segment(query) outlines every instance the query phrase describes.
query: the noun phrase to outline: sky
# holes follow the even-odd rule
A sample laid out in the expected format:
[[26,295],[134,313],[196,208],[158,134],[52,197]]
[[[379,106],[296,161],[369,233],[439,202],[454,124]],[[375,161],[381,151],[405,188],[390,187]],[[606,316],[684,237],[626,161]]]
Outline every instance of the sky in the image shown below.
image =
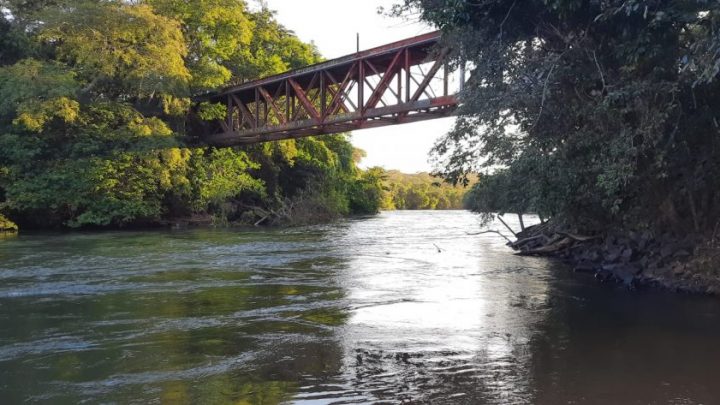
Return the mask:
[[[297,34],[300,39],[307,42],[314,42],[323,56],[330,59],[356,52],[356,34],[360,33],[360,46],[362,50],[433,31],[433,29],[421,23],[386,17],[378,13],[378,7],[388,8],[399,0],[266,0],[267,7],[277,12],[277,18],[280,23]],[[428,161],[428,153],[436,141],[450,129],[453,119],[446,118],[415,123],[354,131],[352,137],[352,143],[367,152],[367,156],[361,163],[362,167],[382,166],[387,169],[396,169],[408,173],[431,171],[432,167]]]

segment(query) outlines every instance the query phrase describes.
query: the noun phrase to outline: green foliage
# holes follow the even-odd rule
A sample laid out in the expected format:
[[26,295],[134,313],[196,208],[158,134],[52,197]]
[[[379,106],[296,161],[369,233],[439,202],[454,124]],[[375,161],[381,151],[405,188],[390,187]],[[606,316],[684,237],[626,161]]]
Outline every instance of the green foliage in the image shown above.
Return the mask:
[[[265,9],[251,13],[242,0],[213,0],[194,2],[179,0],[108,1],[8,0],[1,3],[6,13],[0,21],[0,210],[24,227],[56,227],[121,226],[164,223],[175,218],[213,217],[222,222],[253,218],[259,210],[298,212],[297,224],[325,220],[355,212],[377,212],[378,180],[357,170],[353,147],[344,135],[270,143],[243,148],[190,148],[185,143],[184,120],[191,106],[190,94],[318,62],[321,58],[313,46],[302,42],[275,20],[273,13]],[[203,104],[196,111],[202,120],[224,119],[225,106]]]
[[214,120],[225,119],[227,115],[227,107],[219,103],[202,102],[198,107],[198,115],[200,119],[210,121]]
[[185,61],[192,75],[191,85],[195,89],[212,89],[227,84],[233,76],[228,66],[233,59],[242,65],[247,65],[249,61],[235,58],[237,54],[247,49],[254,35],[254,27],[244,1],[238,0],[211,0],[199,2],[172,0],[146,0],[158,13],[181,23],[182,30],[188,50]]
[[232,71],[236,82],[258,77],[274,74],[320,62],[321,57],[314,45],[303,43],[291,32],[277,22],[273,12],[264,7],[259,12],[252,14],[250,18],[255,27],[255,34],[247,47],[242,49],[229,60],[228,68]]
[[45,101],[24,104],[19,107],[17,118],[13,120],[14,124],[23,126],[29,130],[36,132],[40,132],[51,119],[58,119],[66,123],[72,123],[78,118],[80,104],[74,100],[69,99],[65,97],[61,97]]
[[437,144],[434,153],[443,166],[442,175],[456,183],[472,172],[496,172],[482,179],[471,198],[474,209],[505,211],[533,209],[544,215],[559,217],[591,227],[618,226],[673,230],[679,232],[712,230],[720,217],[720,138],[716,137],[718,129],[720,46],[717,28],[720,17],[720,3],[707,1],[617,0],[604,1],[580,0],[498,0],[474,2],[451,0],[407,0],[393,9],[396,14],[416,12],[426,21],[443,29],[446,43],[453,47],[455,64],[466,61],[471,72],[455,129]]
[[465,196],[464,201],[465,208],[484,214],[484,220],[488,221],[492,219],[495,214],[503,215],[509,212],[522,214],[536,211],[529,197],[535,195],[522,185],[521,181],[525,179],[519,177],[515,171],[511,169],[502,169],[490,175],[480,176],[478,181]]
[[463,209],[463,197],[466,192],[465,187],[451,185],[427,173],[407,174],[396,171],[388,171],[382,176],[384,192],[382,199],[381,208],[385,210],[406,210]]
[[18,228],[16,224],[11,221],[1,214],[0,215],[0,232],[17,232]]
[[279,210],[279,214],[275,220],[276,224],[282,225],[297,226],[329,222],[333,221],[344,215],[350,214],[348,203],[348,198],[337,179],[330,181],[312,180],[292,196],[286,199]]
[[127,105],[112,103],[99,103],[76,111],[77,115],[72,123],[65,120],[55,123],[46,123],[26,133],[20,126],[0,136],[0,161],[6,168],[6,175],[0,178],[0,186],[4,191],[6,209],[32,225],[71,226],[98,225],[120,225],[138,220],[157,220],[163,213],[162,201],[165,193],[179,186],[176,171],[182,171],[182,154],[178,149],[172,133],[164,122],[156,118],[146,118]]
[[72,65],[84,81],[103,87],[106,93],[146,97],[156,92],[170,93],[188,82],[191,76],[182,59],[188,51],[178,22],[156,14],[150,6],[139,4],[129,4],[119,1],[102,2],[90,1],[77,1],[70,7],[50,8],[44,15],[44,25],[39,38],[54,46],[58,60]]
[[159,14],[181,22],[182,29],[188,48],[186,64],[192,75],[191,84],[194,91],[241,83],[245,81],[305,66],[320,61],[320,56],[314,46],[302,42],[291,32],[277,22],[273,12],[265,8],[253,13],[247,11],[246,3],[241,0],[213,0],[198,2],[191,2],[175,0],[146,0]]
[[0,117],[8,117],[13,115],[21,108],[29,108],[30,104],[66,97],[73,98],[81,87],[76,80],[74,72],[62,65],[51,61],[43,62],[33,59],[24,59],[12,65],[0,68]]
[[[382,190],[378,171],[372,170],[363,172],[356,168],[355,150],[344,135],[334,135],[321,138],[307,138],[278,142],[265,146],[267,152],[282,164],[276,166],[273,173],[264,177],[268,182],[268,190],[282,190],[283,197],[276,193],[283,209],[289,211],[280,215],[282,221],[294,225],[330,221],[341,215],[372,214],[379,212]],[[273,165],[263,164],[266,174]]]
[[350,210],[356,214],[375,214],[379,212],[381,208],[384,193],[383,182],[385,175],[384,170],[380,168],[371,168],[361,174],[358,180],[352,183],[350,188],[349,199]]
[[31,46],[31,44],[28,38],[20,28],[12,24],[4,19],[0,18],[0,66],[13,64],[24,57]]
[[201,149],[194,152],[191,164],[191,180],[197,196],[194,209],[200,210],[211,205],[217,206],[230,199],[244,192],[249,191],[262,194],[264,190],[262,181],[254,178],[249,174],[249,169],[258,169],[259,165],[251,161],[246,153],[229,149],[215,149],[205,150]]

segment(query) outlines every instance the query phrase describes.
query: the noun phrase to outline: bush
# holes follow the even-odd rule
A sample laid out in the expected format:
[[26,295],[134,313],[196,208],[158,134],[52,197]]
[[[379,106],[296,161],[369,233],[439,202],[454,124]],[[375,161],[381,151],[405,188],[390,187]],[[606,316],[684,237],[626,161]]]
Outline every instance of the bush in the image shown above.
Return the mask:
[[17,232],[18,230],[18,226],[14,223],[1,214],[0,215],[0,232]]

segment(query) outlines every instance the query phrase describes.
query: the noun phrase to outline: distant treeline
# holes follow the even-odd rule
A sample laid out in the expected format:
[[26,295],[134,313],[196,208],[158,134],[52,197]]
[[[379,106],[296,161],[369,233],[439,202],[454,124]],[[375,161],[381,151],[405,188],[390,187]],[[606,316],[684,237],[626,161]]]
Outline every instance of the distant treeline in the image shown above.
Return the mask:
[[384,172],[383,178],[383,196],[380,209],[387,210],[428,210],[463,209],[463,199],[468,189],[460,185],[454,186],[428,173],[405,174],[395,170]]

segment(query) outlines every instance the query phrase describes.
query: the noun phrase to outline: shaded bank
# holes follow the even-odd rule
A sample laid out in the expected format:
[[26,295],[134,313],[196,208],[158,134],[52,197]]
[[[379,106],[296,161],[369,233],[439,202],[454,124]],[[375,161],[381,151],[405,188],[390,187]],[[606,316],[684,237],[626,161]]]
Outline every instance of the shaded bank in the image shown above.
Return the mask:
[[619,282],[629,288],[656,287],[677,291],[715,295],[720,294],[720,265],[718,240],[714,237],[700,237],[694,234],[682,236],[670,234],[654,235],[649,232],[630,232],[622,231],[584,234],[574,230],[568,231],[568,227],[555,225],[551,222],[532,226],[517,234],[517,240],[508,244],[522,255],[559,257],[571,264],[575,272],[591,273],[601,282]]

